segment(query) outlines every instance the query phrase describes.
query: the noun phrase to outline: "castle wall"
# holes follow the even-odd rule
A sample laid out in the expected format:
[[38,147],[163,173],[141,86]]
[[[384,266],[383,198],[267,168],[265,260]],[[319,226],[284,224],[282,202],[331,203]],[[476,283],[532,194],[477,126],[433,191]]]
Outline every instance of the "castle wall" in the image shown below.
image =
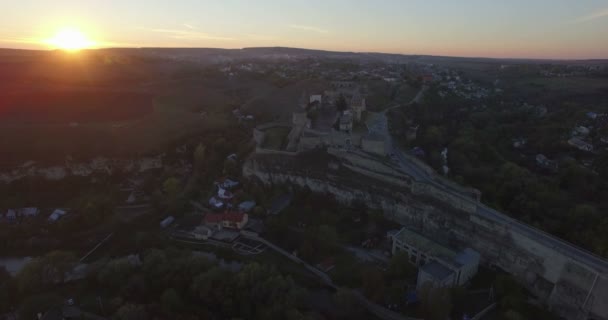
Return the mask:
[[[550,306],[553,311],[568,319],[580,319],[580,315],[589,313],[596,319],[608,319],[608,282],[605,270],[599,270],[597,266],[589,265],[547,239],[545,234],[535,229],[520,228],[511,219],[497,220],[477,213],[477,206],[475,202],[456,197],[437,188],[393,173],[390,165],[366,156],[349,154],[342,157],[340,170],[332,172],[325,168],[306,167],[304,163],[299,163],[293,167],[282,165],[280,159],[273,158],[270,166],[267,159],[256,157],[248,159],[243,168],[243,176],[256,178],[266,184],[287,183],[310,188],[313,192],[333,194],[338,201],[348,204],[357,201],[364,201],[368,207],[382,210],[387,218],[417,230],[441,243],[449,243],[472,248],[481,253],[483,263],[500,267],[513,275]],[[333,154],[339,155],[334,149]]]
[[363,151],[372,153],[377,154],[383,156],[387,155],[388,151],[387,150],[387,145],[385,141],[383,140],[378,140],[363,138],[361,143],[362,149]]

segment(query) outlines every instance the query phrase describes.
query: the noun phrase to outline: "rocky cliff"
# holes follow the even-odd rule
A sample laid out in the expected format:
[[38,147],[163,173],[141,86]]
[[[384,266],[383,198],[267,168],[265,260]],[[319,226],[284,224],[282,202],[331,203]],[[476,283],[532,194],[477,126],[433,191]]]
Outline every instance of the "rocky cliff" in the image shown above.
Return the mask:
[[309,188],[314,192],[331,194],[344,205],[363,200],[368,207],[382,210],[386,217],[426,235],[441,243],[455,247],[472,247],[480,252],[484,263],[491,266],[497,266],[514,275],[557,313],[569,319],[579,318],[583,315],[590,315],[597,319],[608,319],[608,279],[605,268],[608,264],[605,260],[593,260],[586,256],[579,256],[564,247],[558,239],[554,239],[533,228],[529,228],[508,219],[497,219],[480,214],[476,203],[442,191],[432,185],[416,181],[382,158],[357,153],[316,151],[295,156],[267,155],[253,155],[247,159],[243,167],[243,176],[259,180],[265,184],[290,184]]

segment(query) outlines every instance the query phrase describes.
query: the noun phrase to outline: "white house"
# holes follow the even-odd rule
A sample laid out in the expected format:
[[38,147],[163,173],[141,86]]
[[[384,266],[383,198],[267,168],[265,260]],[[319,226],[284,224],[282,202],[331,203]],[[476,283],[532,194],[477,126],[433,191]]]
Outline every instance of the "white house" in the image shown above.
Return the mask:
[[239,182],[237,181],[232,180],[228,178],[224,178],[219,180],[214,183],[220,188],[227,189],[229,190],[239,186]]
[[220,199],[225,200],[229,200],[233,198],[234,196],[231,192],[224,189],[220,187],[217,194]]
[[28,217],[34,217],[38,215],[39,213],[39,209],[34,207],[25,207],[27,208],[22,208],[18,210],[18,214],[19,216]]
[[573,135],[578,136],[586,137],[587,136],[590,134],[590,130],[587,127],[583,126],[576,126],[574,129]]
[[309,102],[311,104],[316,102],[320,104],[322,103],[322,95],[318,94],[313,94],[315,95],[310,95]]
[[172,224],[175,220],[176,219],[172,216],[169,216],[160,222],[160,224],[161,228],[165,228]]
[[192,233],[195,239],[200,240],[206,240],[212,236],[213,235],[213,231],[208,227],[203,225],[200,225],[194,229]]
[[209,199],[209,205],[210,205],[215,209],[219,209],[223,208],[224,204],[222,201],[214,197],[213,197]]
[[582,140],[578,138],[574,137],[568,140],[568,144],[582,151],[591,152],[594,150],[593,145]]
[[6,217],[7,220],[11,221],[15,221],[17,217],[16,211],[12,209],[8,209],[8,210],[5,217]]
[[51,222],[55,222],[57,221],[67,213],[65,210],[59,209],[57,209],[53,211],[53,213],[49,216],[48,221]]

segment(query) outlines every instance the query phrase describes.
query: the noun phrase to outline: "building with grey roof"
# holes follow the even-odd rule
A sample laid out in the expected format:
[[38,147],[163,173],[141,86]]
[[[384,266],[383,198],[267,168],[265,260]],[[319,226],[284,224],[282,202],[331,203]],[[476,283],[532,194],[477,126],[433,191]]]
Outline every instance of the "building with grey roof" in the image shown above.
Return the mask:
[[460,286],[465,284],[477,273],[480,260],[480,254],[474,250],[469,248],[459,251],[444,246],[414,231],[404,228],[392,235],[393,244],[392,251],[393,255],[403,251],[408,255],[410,263],[419,267],[418,279],[417,286],[419,287],[429,282],[434,286],[447,287]]
[[453,270],[445,266],[441,263],[437,261],[432,261],[420,267],[419,270],[417,279],[418,287],[426,283],[430,283],[434,287],[450,287],[454,284],[456,275]]

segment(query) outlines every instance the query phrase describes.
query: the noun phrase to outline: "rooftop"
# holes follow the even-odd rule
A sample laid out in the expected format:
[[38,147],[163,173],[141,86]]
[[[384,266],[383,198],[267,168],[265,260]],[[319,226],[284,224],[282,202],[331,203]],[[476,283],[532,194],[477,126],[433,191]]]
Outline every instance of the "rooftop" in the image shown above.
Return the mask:
[[239,204],[239,209],[242,210],[248,211],[252,209],[256,206],[256,202],[254,201],[244,201]]
[[396,234],[394,236],[395,239],[405,243],[431,256],[442,258],[444,258],[449,261],[451,261],[457,256],[457,252],[453,250],[443,246],[429,239],[418,233],[413,231],[406,228],[404,228]]
[[363,105],[364,103],[364,98],[360,95],[362,94],[357,93],[355,94],[354,94],[351,100],[351,106],[355,107],[359,107]]
[[237,212],[226,212],[224,213],[207,213],[204,218],[204,223],[219,223],[225,221],[236,222],[234,223],[242,222],[245,218],[246,214],[245,213]]
[[238,212],[227,212],[223,214],[223,220],[237,223],[240,222],[241,222],[245,219],[246,213]]
[[347,124],[352,123],[353,119],[353,118],[352,114],[348,113],[344,113],[341,117],[340,115],[340,123],[343,124]]
[[204,223],[219,223],[223,221],[223,214],[219,213],[209,213],[204,216]]
[[363,138],[370,141],[385,141],[385,139],[382,135],[375,133],[369,133]]
[[480,254],[476,251],[472,249],[468,248],[464,250],[455,257],[454,260],[462,265],[476,264],[479,263],[480,258]]
[[436,261],[433,261],[426,264],[421,267],[421,271],[431,275],[436,279],[441,281],[449,276],[454,273],[453,271],[442,264]]

